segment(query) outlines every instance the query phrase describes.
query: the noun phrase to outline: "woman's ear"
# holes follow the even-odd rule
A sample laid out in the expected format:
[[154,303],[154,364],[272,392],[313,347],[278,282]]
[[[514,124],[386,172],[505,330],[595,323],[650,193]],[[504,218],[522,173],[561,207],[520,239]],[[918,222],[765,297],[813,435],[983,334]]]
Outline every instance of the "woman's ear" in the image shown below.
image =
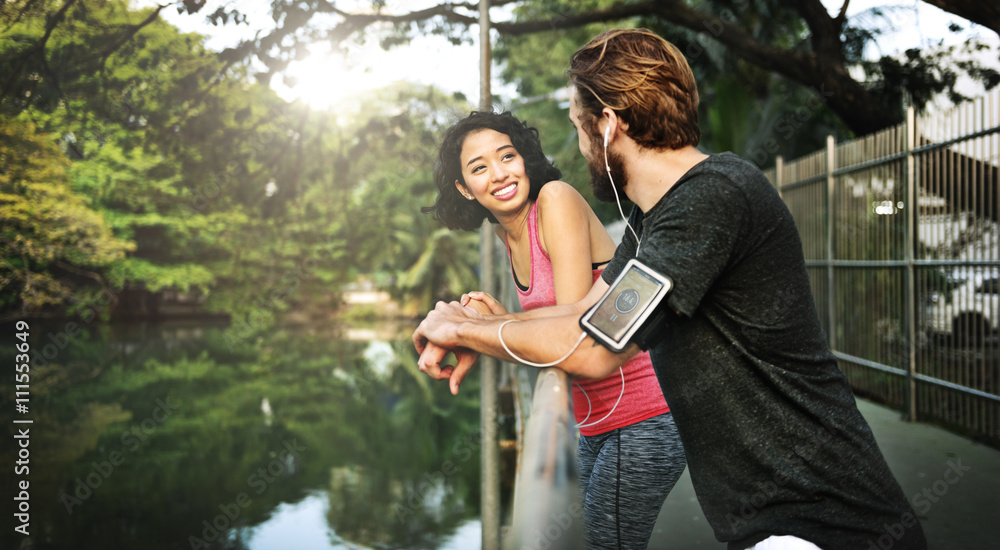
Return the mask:
[[467,188],[456,179],[455,182],[455,186],[459,193],[463,195],[467,200],[475,200],[475,198],[467,189]]

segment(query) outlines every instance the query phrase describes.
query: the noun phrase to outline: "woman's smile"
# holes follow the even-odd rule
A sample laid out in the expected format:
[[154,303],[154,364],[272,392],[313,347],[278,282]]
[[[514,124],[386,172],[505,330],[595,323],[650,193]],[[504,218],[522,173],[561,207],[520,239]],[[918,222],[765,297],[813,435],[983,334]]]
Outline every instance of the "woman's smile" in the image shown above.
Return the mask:
[[499,200],[507,200],[511,199],[515,197],[518,186],[518,182],[513,182],[491,193],[493,196]]

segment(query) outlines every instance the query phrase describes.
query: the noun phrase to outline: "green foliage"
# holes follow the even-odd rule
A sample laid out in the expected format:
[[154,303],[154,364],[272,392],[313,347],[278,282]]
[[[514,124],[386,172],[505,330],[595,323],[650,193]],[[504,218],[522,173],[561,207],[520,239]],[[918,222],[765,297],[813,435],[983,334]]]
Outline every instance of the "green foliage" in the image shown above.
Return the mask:
[[395,282],[389,290],[404,303],[405,314],[416,315],[429,309],[437,299],[458,297],[462,292],[478,287],[478,279],[473,270],[477,263],[478,238],[476,234],[451,232],[420,211],[420,207],[432,204],[438,191],[432,179],[438,145],[445,129],[455,120],[466,115],[471,108],[463,98],[448,96],[433,88],[395,85],[366,99],[366,109],[357,109],[362,116],[346,125],[359,128],[344,148],[344,157],[358,159],[352,163],[345,162],[344,176],[356,184],[349,193],[338,194],[338,199],[347,204],[351,214],[346,228],[348,249],[357,263],[372,270],[390,273]]
[[[200,39],[182,35],[166,24],[151,22],[151,12],[130,12],[122,3],[78,2],[68,4],[43,27],[44,18],[27,17],[13,8],[5,14],[4,40],[0,42],[0,65],[12,69],[7,75],[0,113],[22,113],[6,120],[31,120],[39,132],[59,137],[59,146],[47,149],[50,165],[59,167],[64,193],[41,195],[34,183],[42,176],[5,171],[21,201],[42,195],[75,211],[65,212],[54,222],[35,231],[52,241],[82,225],[104,228],[93,236],[117,245],[88,245],[56,262],[58,269],[43,264],[43,275],[61,292],[45,301],[23,299],[4,291],[0,304],[19,307],[22,313],[37,313],[45,306],[67,306],[78,310],[93,294],[92,287],[108,287],[110,278],[118,290],[127,283],[151,289],[196,287],[205,291],[213,276],[192,262],[191,250],[218,256],[219,250],[206,250],[205,242],[212,239],[203,221],[190,216],[182,201],[190,194],[185,179],[195,171],[184,168],[190,158],[176,154],[180,149],[177,137],[186,120],[197,119],[196,97],[221,65],[200,47]],[[21,133],[8,140],[4,148],[14,157],[33,147],[28,135]],[[19,68],[34,66],[42,71],[18,73]],[[24,228],[7,226],[7,230],[26,236]],[[187,144],[201,155],[200,142]],[[3,250],[4,258],[16,256],[15,251]],[[18,6],[29,11],[41,6]]]
[[130,243],[116,238],[100,213],[92,209],[84,198],[70,189],[66,172],[66,162],[51,135],[38,132],[36,126],[24,116],[0,120],[0,217],[4,222],[0,229],[0,309],[15,306],[24,311],[60,303],[70,296],[70,289],[57,273],[62,272],[63,277],[97,276],[91,269],[109,266],[135,247]]
[[140,258],[129,258],[122,261],[119,267],[112,271],[124,274],[124,280],[142,281],[145,287],[153,293],[166,288],[176,289],[186,293],[193,288],[210,288],[215,276],[205,266],[195,263],[173,264],[165,266],[159,266]]
[[[223,60],[203,48],[201,36],[183,34],[156,18],[155,10],[132,10],[123,2],[81,1],[66,3],[20,3],[0,9],[0,73],[0,113],[4,113],[0,207],[5,221],[0,242],[3,261],[0,313],[81,312],[103,292],[115,295],[125,289],[154,295],[169,291],[203,296],[205,309],[233,314],[243,339],[267,328],[283,314],[317,315],[336,306],[338,287],[360,275],[378,273],[390,284],[423,254],[436,227],[418,209],[434,200],[432,174],[437,141],[449,121],[470,109],[465,101],[426,87],[398,86],[364,99],[351,120],[282,101],[271,89],[248,78],[246,66]],[[455,257],[474,265],[474,243]]]
[[[495,58],[502,66],[502,77],[507,81],[516,83],[519,93],[527,98],[543,95],[566,85],[565,73],[570,57],[578,48],[600,32],[614,28],[636,26],[634,21],[593,23],[570,29],[555,29],[551,31],[517,36],[501,35],[495,50]],[[546,20],[566,15],[611,7],[619,3],[613,0],[590,0],[574,2],[567,0],[539,0],[519,3],[514,10],[515,21],[527,21]]]
[[[928,92],[939,88],[955,99],[962,95],[948,73],[962,73],[982,81],[989,90],[1000,81],[1000,73],[977,60],[961,59],[948,53],[939,57],[932,45],[915,54],[922,60],[899,63],[886,55],[876,62],[861,58],[864,52],[870,55],[883,30],[900,24],[883,14],[916,10],[920,1],[911,6],[877,7],[847,19],[847,5],[829,10],[820,2],[783,2],[779,0],[711,0],[662,2],[622,0],[511,0],[500,3],[515,14],[514,20],[495,20],[493,26],[505,38],[534,34],[543,35],[600,24],[623,26],[641,24],[665,35],[686,35],[692,48],[681,48],[688,58],[707,56],[732,65],[735,60],[744,67],[735,75],[749,86],[756,83],[742,79],[747,70],[776,74],[807,89],[830,90],[829,107],[852,133],[868,134],[902,122],[902,88],[917,102]],[[264,31],[267,35],[223,52],[228,61],[254,56],[268,69],[261,76],[266,79],[281,71],[319,36],[336,44],[349,40],[377,39],[384,48],[404,45],[417,35],[441,35],[454,44],[473,44],[477,6],[466,3],[440,3],[432,9],[399,7],[384,9],[384,2],[374,2],[371,9],[361,7],[332,9],[290,0],[276,0],[270,5],[275,27]],[[1000,29],[991,3],[932,0],[930,4],[998,33]],[[531,66],[535,58],[504,57],[519,75],[534,73],[535,78],[521,83],[521,93],[537,95],[534,83],[551,84],[562,73],[547,71],[544,61],[537,70]],[[540,50],[540,59],[567,54],[574,48],[556,40],[550,50]],[[210,16],[214,21],[242,18],[237,10],[220,9]],[[996,49],[978,38],[972,38],[973,47]],[[951,32],[962,32],[963,25],[950,24]],[[574,44],[579,45],[590,37],[589,33]]]
[[408,299],[404,305],[404,310],[411,314],[416,314],[430,309],[436,300],[445,299],[456,299],[464,292],[477,288],[478,277],[471,267],[475,265],[476,251],[479,237],[477,233],[453,231],[443,227],[434,231],[429,237],[421,255],[399,279],[399,289]]

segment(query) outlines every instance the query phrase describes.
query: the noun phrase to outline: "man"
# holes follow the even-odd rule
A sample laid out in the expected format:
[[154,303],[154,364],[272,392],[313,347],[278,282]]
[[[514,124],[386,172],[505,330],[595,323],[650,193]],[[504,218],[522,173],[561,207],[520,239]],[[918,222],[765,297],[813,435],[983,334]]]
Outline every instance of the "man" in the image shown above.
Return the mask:
[[[479,352],[520,361],[547,362],[563,358],[558,366],[573,375],[597,378],[610,374],[637,346],[617,355],[590,339],[574,349],[581,336],[579,317],[603,295],[633,256],[675,284],[667,300],[668,318],[649,349],[661,388],[674,413],[699,502],[718,539],[735,549],[867,549],[872,548],[925,549],[926,542],[920,525],[885,462],[823,335],[808,282],[799,237],[790,213],[760,170],[732,154],[706,155],[698,151],[697,90],[688,63],[674,46],[646,30],[617,30],[601,34],[574,54],[568,72],[574,91],[569,117],[579,132],[579,146],[590,167],[595,194],[605,200],[623,191],[635,205],[623,240],[601,278],[582,302],[513,315],[482,315],[457,303],[439,303],[413,334],[422,370],[434,378],[449,378],[454,393]],[[456,350],[458,364],[453,367],[440,364],[445,349]],[[491,298],[474,293],[493,311],[503,311]]]

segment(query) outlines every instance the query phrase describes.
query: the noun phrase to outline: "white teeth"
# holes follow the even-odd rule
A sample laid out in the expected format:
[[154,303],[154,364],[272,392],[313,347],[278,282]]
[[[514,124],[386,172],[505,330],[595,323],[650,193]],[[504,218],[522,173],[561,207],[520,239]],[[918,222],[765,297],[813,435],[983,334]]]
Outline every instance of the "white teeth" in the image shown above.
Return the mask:
[[512,183],[512,184],[493,192],[492,195],[497,196],[505,194],[511,191],[516,187],[516,183]]

